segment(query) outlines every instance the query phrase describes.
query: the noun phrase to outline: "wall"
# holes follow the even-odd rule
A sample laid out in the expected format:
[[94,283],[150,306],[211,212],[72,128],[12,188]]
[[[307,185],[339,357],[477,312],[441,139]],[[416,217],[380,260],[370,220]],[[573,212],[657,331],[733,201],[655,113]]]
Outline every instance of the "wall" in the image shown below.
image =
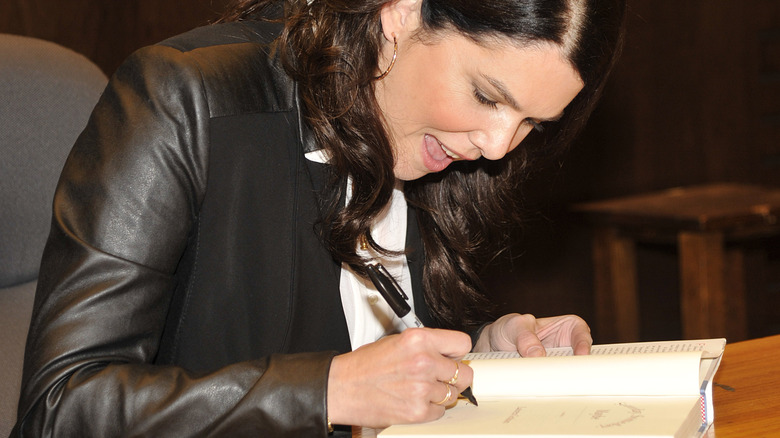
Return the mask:
[[57,42],[78,52],[93,60],[108,74],[112,73],[123,59],[136,49],[184,31],[188,29],[214,20],[224,8],[224,2],[219,0],[3,0],[0,4],[0,32],[32,36]]

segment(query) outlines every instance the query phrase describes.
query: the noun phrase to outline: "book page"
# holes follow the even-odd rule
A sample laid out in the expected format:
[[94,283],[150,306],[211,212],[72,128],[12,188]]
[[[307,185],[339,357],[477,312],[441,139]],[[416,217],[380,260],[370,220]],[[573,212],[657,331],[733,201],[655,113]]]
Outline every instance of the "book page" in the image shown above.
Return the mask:
[[[726,341],[723,337],[715,339],[685,340],[607,344],[592,345],[591,355],[641,354],[651,353],[697,351],[702,351],[702,358],[713,358],[720,357],[725,347]],[[521,356],[516,352],[490,352],[488,353],[470,353],[465,356],[465,360],[473,359],[504,358],[517,358]],[[554,348],[546,348],[547,356],[573,356],[573,351],[571,347],[558,347]]]
[[672,396],[699,395],[700,387],[699,375],[700,371],[701,352],[631,354],[609,356],[601,355],[579,356],[554,356],[530,358],[484,359],[463,360],[475,371],[472,386],[473,392],[478,401],[496,398],[571,396]]
[[487,401],[476,407],[460,399],[456,406],[449,409],[441,419],[431,423],[393,426],[378,434],[380,438],[403,437],[486,437],[497,436],[548,437],[627,437],[631,436],[662,437],[690,437],[695,435],[701,425],[697,396],[686,397],[600,398],[596,397],[560,398],[554,397]]

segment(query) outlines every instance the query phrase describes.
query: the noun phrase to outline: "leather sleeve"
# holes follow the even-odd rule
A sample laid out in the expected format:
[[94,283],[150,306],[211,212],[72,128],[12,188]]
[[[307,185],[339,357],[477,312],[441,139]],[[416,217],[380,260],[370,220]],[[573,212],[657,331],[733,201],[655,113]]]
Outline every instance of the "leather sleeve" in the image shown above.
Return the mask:
[[55,196],[52,228],[43,259],[24,367],[23,389],[13,436],[59,437],[120,436],[184,437],[189,436],[267,436],[280,437],[325,436],[327,376],[333,352],[273,356],[232,365],[208,374],[195,374],[174,366],[153,365],[175,286],[177,264],[192,235],[205,188],[208,165],[208,101],[196,63],[184,52],[156,45],[136,53],[116,72],[66,163]]

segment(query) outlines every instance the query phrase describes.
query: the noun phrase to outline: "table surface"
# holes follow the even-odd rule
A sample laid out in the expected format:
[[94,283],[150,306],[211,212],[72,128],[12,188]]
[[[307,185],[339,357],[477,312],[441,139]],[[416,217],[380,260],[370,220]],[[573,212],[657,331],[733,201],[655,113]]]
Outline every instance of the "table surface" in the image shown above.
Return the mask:
[[780,189],[744,184],[721,183],[678,188],[606,200],[577,204],[573,209],[583,214],[594,224],[614,226],[630,226],[639,225],[682,230],[686,229],[703,231],[712,230],[728,230],[732,228],[764,226],[778,226],[780,211]]
[[727,344],[721,364],[714,378],[715,386],[713,390],[715,417],[714,425],[708,436],[719,438],[752,437],[780,437],[780,396],[777,391],[780,386],[780,334],[769,337]]

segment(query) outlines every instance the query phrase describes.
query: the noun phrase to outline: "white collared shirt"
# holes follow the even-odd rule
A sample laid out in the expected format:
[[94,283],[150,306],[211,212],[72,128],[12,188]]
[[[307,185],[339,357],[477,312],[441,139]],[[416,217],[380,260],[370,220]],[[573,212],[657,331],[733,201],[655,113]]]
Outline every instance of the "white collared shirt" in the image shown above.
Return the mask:
[[[387,335],[401,332],[406,327],[384,300],[370,281],[355,274],[346,264],[342,263],[340,279],[340,292],[343,308],[349,331],[351,344],[353,349],[375,341]],[[391,199],[374,222],[371,232],[372,237],[381,247],[394,251],[403,251],[406,245],[407,207],[401,183],[393,191]],[[405,256],[390,257],[382,256],[371,250],[357,249],[358,255],[367,255],[383,264],[407,294],[409,305],[414,308],[409,267]],[[306,158],[313,162],[328,163],[328,157],[322,150],[306,153]],[[351,196],[351,178],[348,178],[346,198],[348,203]]]

